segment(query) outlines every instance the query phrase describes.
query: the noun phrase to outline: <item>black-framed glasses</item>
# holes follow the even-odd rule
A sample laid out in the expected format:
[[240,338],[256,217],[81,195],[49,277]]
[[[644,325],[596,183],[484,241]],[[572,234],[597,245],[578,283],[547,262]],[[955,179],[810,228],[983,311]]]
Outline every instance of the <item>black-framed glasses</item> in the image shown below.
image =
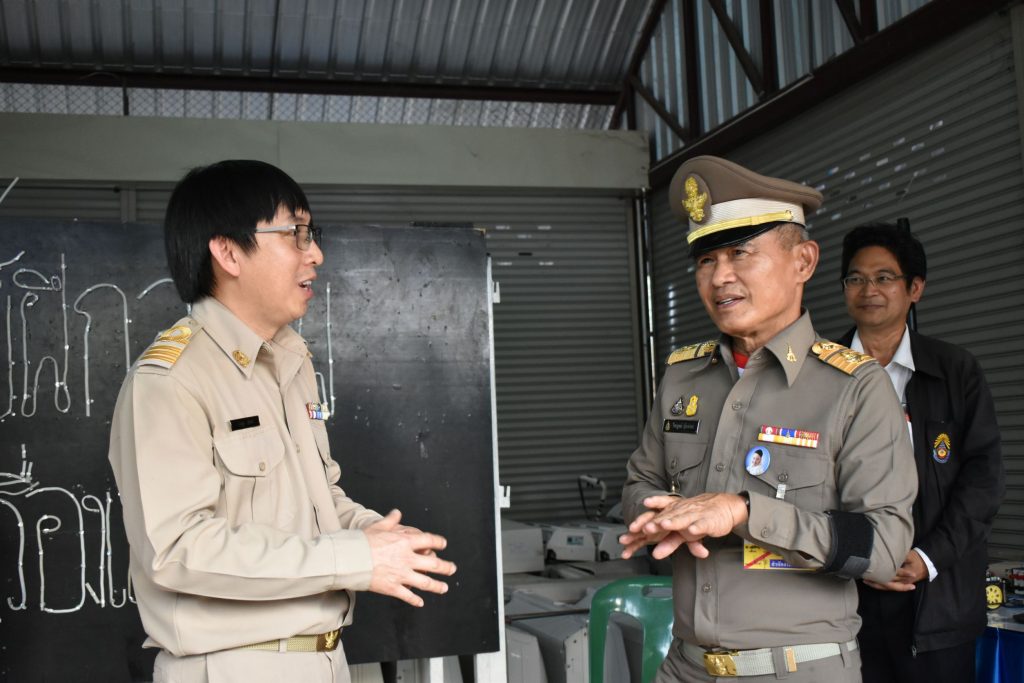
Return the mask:
[[303,251],[308,251],[313,241],[320,245],[322,234],[322,229],[310,224],[295,224],[268,228],[256,228],[255,233],[291,232],[294,234],[296,247]]
[[870,284],[880,289],[893,287],[897,282],[908,279],[906,275],[881,274],[873,278],[860,275],[851,275],[840,279],[844,289],[860,289]]

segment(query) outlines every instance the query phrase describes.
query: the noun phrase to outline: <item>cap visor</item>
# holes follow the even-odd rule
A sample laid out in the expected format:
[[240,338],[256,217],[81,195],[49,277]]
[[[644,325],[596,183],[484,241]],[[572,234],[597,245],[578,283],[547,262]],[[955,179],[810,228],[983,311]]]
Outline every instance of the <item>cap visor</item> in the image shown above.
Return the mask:
[[724,230],[707,235],[693,242],[690,246],[690,258],[695,258],[708,252],[723,247],[736,245],[745,242],[786,223],[777,221],[754,226]]

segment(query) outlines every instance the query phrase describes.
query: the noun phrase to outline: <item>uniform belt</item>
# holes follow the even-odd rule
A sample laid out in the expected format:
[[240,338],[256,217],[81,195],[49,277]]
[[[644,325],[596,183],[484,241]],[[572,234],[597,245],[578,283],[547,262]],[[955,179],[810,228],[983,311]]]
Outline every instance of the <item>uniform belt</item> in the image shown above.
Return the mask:
[[[681,650],[684,656],[693,663],[699,666],[703,666],[710,675],[718,677],[772,675],[776,673],[773,656],[773,648],[766,648],[737,651],[710,651],[696,645],[683,641]],[[780,647],[788,672],[796,671],[799,663],[817,660],[839,655],[844,647],[848,652],[857,649],[857,640],[852,640],[844,644],[834,643],[806,644]]]
[[235,648],[242,650],[259,650],[291,652],[323,652],[336,650],[339,644],[341,629],[336,629],[325,633],[313,635],[300,635],[285,639],[273,640],[250,644]]

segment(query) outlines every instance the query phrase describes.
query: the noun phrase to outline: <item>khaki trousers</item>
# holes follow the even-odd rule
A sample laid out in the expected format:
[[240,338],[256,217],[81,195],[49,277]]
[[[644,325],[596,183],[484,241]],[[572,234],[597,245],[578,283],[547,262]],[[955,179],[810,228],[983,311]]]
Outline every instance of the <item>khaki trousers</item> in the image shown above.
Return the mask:
[[796,672],[782,672],[778,674],[759,676],[729,677],[715,677],[708,674],[705,668],[694,664],[684,657],[680,640],[674,639],[668,654],[655,678],[655,683],[769,683],[782,680],[788,683],[862,683],[860,649],[849,652],[844,650],[844,654],[813,661],[800,663]]
[[176,657],[161,649],[155,661],[153,679],[154,683],[351,683],[343,647],[340,643],[335,651],[327,652],[280,652],[253,650],[229,650],[199,655]]

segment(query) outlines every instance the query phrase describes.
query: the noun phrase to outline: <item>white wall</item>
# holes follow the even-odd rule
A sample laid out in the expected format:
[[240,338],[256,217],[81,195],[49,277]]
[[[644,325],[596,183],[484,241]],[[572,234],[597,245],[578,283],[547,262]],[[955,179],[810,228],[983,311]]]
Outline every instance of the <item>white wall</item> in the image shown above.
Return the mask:
[[191,167],[227,158],[255,158],[280,166],[300,183],[387,186],[631,189],[647,186],[648,150],[643,132],[348,124],[32,114],[0,114],[0,178],[138,181],[176,181]]

